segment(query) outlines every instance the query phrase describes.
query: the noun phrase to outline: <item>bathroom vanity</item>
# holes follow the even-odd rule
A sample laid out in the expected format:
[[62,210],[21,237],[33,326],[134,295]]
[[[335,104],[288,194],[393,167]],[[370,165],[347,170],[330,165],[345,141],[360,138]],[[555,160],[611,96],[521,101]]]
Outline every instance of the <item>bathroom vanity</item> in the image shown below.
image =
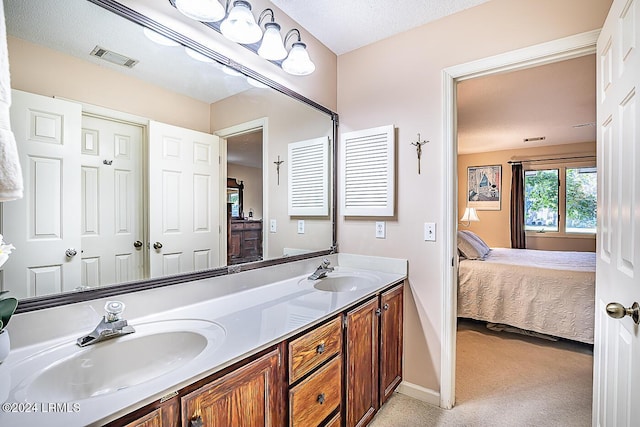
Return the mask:
[[0,368],[0,376],[12,384],[1,401],[20,403],[63,403],[76,411],[56,412],[0,413],[0,424],[175,426],[243,425],[336,426],[366,425],[402,379],[402,340],[403,294],[407,261],[336,253],[327,257],[336,269],[317,281],[307,279],[323,258],[317,258],[180,285],[179,290],[170,287],[118,296],[128,306],[124,316],[137,332],[82,348],[75,345],[75,339],[84,334],[96,320],[103,301],[93,301],[57,308],[48,313],[51,324],[61,324],[66,335],[39,341],[38,335],[54,334],[54,327],[29,339],[19,336],[48,316],[38,311],[17,316],[11,332],[18,346]]

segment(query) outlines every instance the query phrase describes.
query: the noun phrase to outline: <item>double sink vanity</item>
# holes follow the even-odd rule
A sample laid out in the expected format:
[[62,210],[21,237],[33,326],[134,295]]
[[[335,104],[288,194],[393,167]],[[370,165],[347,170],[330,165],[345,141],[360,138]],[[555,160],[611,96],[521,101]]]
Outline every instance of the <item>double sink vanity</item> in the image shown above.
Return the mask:
[[[112,297],[127,306],[120,316],[136,331],[81,347],[76,341],[88,335],[103,318],[106,298],[15,315],[9,327],[13,349],[4,363],[0,364],[0,402],[6,402],[0,413],[0,425],[79,425],[184,426],[240,425],[341,426],[365,425],[400,382],[402,369],[402,332],[403,286],[407,271],[406,260],[336,254],[216,277]],[[327,269],[316,279],[312,274],[324,265]]]

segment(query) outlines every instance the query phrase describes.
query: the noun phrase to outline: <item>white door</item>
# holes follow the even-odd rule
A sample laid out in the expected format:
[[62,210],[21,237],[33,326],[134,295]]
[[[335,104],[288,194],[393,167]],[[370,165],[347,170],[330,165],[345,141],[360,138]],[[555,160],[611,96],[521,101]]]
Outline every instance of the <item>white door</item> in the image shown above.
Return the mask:
[[80,285],[80,248],[81,244],[79,220],[80,204],[80,150],[81,106],[74,103],[14,90],[12,94],[11,123],[16,138],[23,174],[26,198],[2,204],[2,230],[6,241],[17,247],[4,267],[2,276],[4,289],[10,291],[12,296],[20,298],[46,295],[74,289]]
[[599,179],[596,290],[596,323],[595,328],[593,426],[640,426],[640,329],[629,316],[619,319],[608,317],[606,308],[609,303],[616,302],[628,307],[640,299],[640,108],[638,101],[640,94],[640,6],[637,0],[614,0],[597,44],[598,168]]
[[151,121],[149,127],[149,199],[150,218],[149,222],[150,236],[150,277],[155,277],[210,268],[218,266],[220,229],[219,204],[221,200],[219,192],[219,140],[218,136]]
[[81,189],[82,277],[81,282],[83,286],[91,287],[136,280],[144,278],[144,261],[146,251],[144,247],[143,222],[144,201],[142,187],[143,166],[142,155],[143,128],[139,126],[94,116],[83,115],[81,147],[82,158],[81,179]]

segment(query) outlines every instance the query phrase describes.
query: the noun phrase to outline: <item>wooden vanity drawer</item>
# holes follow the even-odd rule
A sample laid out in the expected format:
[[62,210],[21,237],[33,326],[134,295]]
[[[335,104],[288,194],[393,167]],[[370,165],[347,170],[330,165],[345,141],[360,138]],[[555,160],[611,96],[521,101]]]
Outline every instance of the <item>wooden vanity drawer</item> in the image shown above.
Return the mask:
[[261,230],[262,228],[262,223],[261,221],[257,221],[253,222],[250,221],[245,223],[245,230]]
[[289,343],[289,382],[293,383],[322,363],[341,351],[342,345],[342,315],[335,319],[294,340]]
[[340,357],[336,357],[312,375],[290,390],[289,394],[290,414],[290,426],[310,427],[317,426],[335,410],[339,405],[341,401],[342,377],[342,361]]

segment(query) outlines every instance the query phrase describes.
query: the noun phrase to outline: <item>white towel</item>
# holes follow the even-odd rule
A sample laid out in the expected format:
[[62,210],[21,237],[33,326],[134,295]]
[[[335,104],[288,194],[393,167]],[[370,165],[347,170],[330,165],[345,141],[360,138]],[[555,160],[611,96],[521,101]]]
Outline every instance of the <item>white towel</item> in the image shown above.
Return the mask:
[[22,175],[15,138],[10,125],[10,115],[9,110],[11,103],[11,93],[8,52],[3,0],[0,0],[0,201],[7,201],[22,198],[23,192],[23,186]]

